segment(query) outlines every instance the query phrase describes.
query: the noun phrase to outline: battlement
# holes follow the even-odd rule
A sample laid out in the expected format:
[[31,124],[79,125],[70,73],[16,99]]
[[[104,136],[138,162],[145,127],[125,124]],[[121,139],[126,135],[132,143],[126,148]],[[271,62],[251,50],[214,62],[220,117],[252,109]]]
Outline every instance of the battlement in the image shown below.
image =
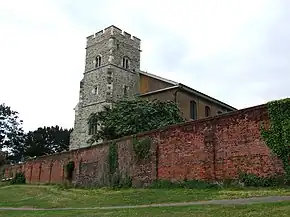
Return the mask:
[[98,41],[102,40],[106,37],[116,36],[120,36],[126,40],[125,42],[128,43],[137,48],[140,49],[141,40],[140,39],[121,29],[113,25],[112,25],[108,27],[91,35],[87,37],[87,46],[89,46],[93,44],[98,42]]

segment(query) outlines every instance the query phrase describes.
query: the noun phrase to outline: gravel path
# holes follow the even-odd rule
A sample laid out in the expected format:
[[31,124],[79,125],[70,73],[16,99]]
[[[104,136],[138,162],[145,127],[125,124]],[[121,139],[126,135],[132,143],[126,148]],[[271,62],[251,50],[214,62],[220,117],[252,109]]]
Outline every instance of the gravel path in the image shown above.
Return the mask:
[[26,208],[0,207],[0,211],[3,210],[10,210],[31,211],[47,211],[52,210],[56,211],[67,210],[95,210],[100,209],[104,210],[104,209],[108,210],[113,209],[121,209],[138,208],[159,207],[164,207],[183,206],[204,205],[243,205],[247,204],[268,203],[278,202],[289,201],[290,204],[290,196],[270,196],[268,197],[263,197],[243,198],[239,199],[219,200],[200,201],[192,202],[171,203],[155,204],[138,205],[126,206],[118,206],[98,207],[76,208],[71,207],[65,208]]

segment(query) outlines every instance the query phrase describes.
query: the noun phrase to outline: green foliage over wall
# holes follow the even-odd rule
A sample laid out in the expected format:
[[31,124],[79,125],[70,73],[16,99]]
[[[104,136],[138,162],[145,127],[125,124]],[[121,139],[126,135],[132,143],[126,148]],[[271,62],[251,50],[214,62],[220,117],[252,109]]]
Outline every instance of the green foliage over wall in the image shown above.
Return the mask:
[[108,158],[109,166],[109,171],[110,175],[113,175],[116,171],[118,167],[118,153],[117,144],[115,142],[111,142],[109,145],[109,154]]
[[139,140],[135,137],[133,137],[133,149],[137,157],[137,159],[138,161],[142,159],[146,159],[148,158],[150,154],[150,150],[152,142],[152,139],[150,137],[146,137],[140,140]]
[[178,123],[184,122],[184,119],[181,115],[179,108],[176,103],[170,101],[164,102],[157,100],[152,101],[140,99],[124,99],[126,100],[121,100],[115,103],[112,108],[106,107],[100,112],[91,114],[88,120],[88,124],[91,126],[95,126],[99,125],[99,130],[87,142],[92,144],[100,139],[107,140],[111,140],[119,138],[126,136],[132,135]]
[[263,125],[261,131],[262,137],[269,148],[282,160],[287,177],[290,178],[290,167],[289,163],[290,159],[290,99],[289,98],[276,101],[272,101],[268,103],[268,110],[270,122],[270,126],[268,130],[266,130]]
[[129,174],[121,175],[119,170],[118,169],[118,147],[116,142],[111,142],[109,145],[108,163],[109,165],[109,176],[110,186],[114,188],[127,188],[132,186],[132,178],[128,175]]

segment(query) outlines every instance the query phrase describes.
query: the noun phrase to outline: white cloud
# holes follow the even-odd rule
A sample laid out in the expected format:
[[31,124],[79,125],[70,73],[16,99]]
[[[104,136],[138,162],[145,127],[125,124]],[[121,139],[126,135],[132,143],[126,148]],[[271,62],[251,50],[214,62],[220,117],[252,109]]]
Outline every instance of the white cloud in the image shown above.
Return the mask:
[[41,1],[33,0],[24,1],[20,0],[12,0],[0,2],[0,22],[1,26],[0,43],[0,70],[1,76],[0,99],[19,112],[21,117],[24,121],[24,127],[28,130],[44,125],[51,125],[58,124],[65,127],[72,127],[74,119],[73,109],[78,99],[79,83],[84,69],[85,49],[85,37],[112,24],[121,28],[142,39],[142,55],[141,68],[148,71],[183,83],[205,93],[218,98],[238,108],[263,103],[269,100],[285,97],[290,95],[288,84],[290,80],[290,32],[287,26],[290,20],[289,3],[285,0],[238,0],[234,1],[226,0],[195,0],[189,1],[183,0],[135,1],[131,0],[121,1],[114,0],[100,1],[45,0]]

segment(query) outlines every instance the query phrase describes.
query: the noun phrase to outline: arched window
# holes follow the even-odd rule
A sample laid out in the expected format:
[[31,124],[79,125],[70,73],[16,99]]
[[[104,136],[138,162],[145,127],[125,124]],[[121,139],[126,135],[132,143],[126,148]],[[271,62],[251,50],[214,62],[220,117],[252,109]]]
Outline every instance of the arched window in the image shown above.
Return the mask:
[[197,109],[196,102],[192,100],[191,102],[190,100],[190,118],[192,119],[196,119],[197,117]]
[[205,106],[205,117],[207,117],[211,116],[211,111],[209,106]]
[[222,111],[218,111],[218,113],[217,111],[218,115],[222,114]]
[[95,65],[95,67],[100,67],[101,65],[101,59],[102,59],[100,55],[98,55],[95,60],[96,60]]
[[97,126],[94,124],[90,123],[89,126],[89,135],[93,135],[97,133]]
[[127,57],[123,57],[122,62],[122,67],[126,69],[130,68],[129,67],[129,58]]
[[128,91],[129,87],[125,85],[123,87],[123,95],[124,97],[128,96]]
[[92,90],[92,94],[98,95],[99,89],[98,91],[98,86],[95,86]]

